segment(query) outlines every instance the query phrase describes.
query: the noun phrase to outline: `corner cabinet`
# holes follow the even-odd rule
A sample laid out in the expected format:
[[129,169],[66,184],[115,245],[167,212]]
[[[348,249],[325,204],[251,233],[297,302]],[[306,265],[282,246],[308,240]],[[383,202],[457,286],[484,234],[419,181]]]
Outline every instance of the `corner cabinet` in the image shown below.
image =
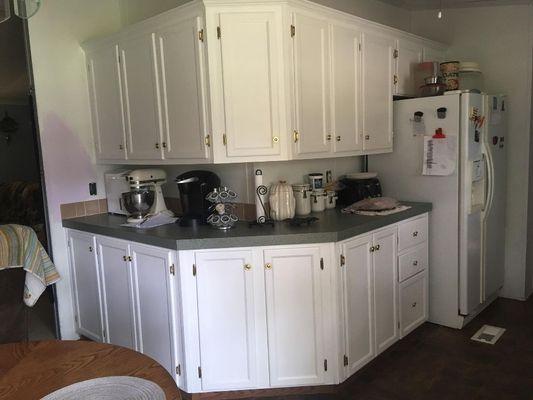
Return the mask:
[[77,231],[68,231],[77,333],[95,340],[129,347],[152,357],[166,368],[183,391],[197,393],[337,384],[345,380],[400,339],[426,321],[428,308],[428,215],[424,214],[340,242],[175,251]]
[[440,44],[370,22],[329,8],[298,0],[268,0],[261,2],[237,0],[195,0],[129,27],[114,35],[85,43],[91,108],[97,159],[102,163],[143,164],[189,164],[254,162],[351,156],[392,151],[392,95],[411,96],[417,93],[413,81],[413,67],[424,58],[443,58],[444,47]]

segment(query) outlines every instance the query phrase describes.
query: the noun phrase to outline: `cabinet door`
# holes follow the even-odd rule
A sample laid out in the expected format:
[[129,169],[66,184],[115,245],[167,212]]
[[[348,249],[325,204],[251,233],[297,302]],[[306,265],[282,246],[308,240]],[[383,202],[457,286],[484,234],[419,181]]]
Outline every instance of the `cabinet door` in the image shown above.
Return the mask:
[[258,292],[261,287],[253,278],[259,274],[260,265],[253,265],[253,250],[196,251],[195,256],[200,352],[201,384],[204,391],[255,388],[262,379],[261,374],[267,369],[260,365],[266,364],[266,340],[264,344],[258,340],[259,332],[264,330],[264,325],[260,321],[261,314],[255,308],[264,308],[264,301]]
[[428,286],[427,271],[422,271],[420,273],[400,284],[399,293],[400,328],[402,337],[403,337],[422,324],[428,319]]
[[200,18],[196,17],[175,23],[170,26],[161,28],[156,35],[159,57],[161,90],[163,111],[163,121],[164,155],[165,159],[185,159],[204,160],[209,158],[205,139],[208,135],[204,49],[204,44],[200,39],[199,33],[202,27]]
[[355,152],[362,149],[361,120],[360,116],[361,82],[361,32],[357,30],[333,25],[331,29],[331,40],[332,46],[331,53],[331,101],[333,149],[335,153]]
[[283,73],[282,52],[283,44],[279,35],[281,31],[281,12],[243,12],[231,11],[218,14],[220,38],[220,72],[222,81],[223,101],[225,125],[225,157],[230,158],[265,156],[280,156],[280,140],[286,140],[285,111],[280,100],[283,95]]
[[416,43],[410,42],[402,39],[398,41],[397,66],[397,83],[395,86],[395,94],[405,96],[416,96],[418,92],[418,89],[415,84],[414,76],[418,64],[422,62],[423,50],[422,46]]
[[173,259],[172,252],[163,249],[140,245],[131,244],[131,250],[134,292],[134,304],[136,323],[137,351],[147,355],[154,359],[160,364],[174,377],[175,371],[175,348],[173,322],[175,311],[172,306],[173,288],[173,277],[170,267]]
[[96,147],[96,155],[98,159],[113,160],[126,160],[126,147],[124,110],[122,96],[122,85],[118,54],[118,46],[113,45],[87,53],[88,78],[94,138]]
[[306,15],[295,13],[293,17],[294,30],[293,45],[294,84],[294,119],[294,126],[298,135],[294,139],[295,156],[305,156],[323,155],[330,152],[331,148],[329,137],[331,133],[330,120],[329,64],[330,58],[330,47],[327,21]]
[[311,385],[325,383],[325,356],[323,340],[321,276],[320,261],[320,247],[291,247],[293,248],[264,249],[265,274],[270,374],[270,383],[273,388],[293,385]]
[[126,38],[120,45],[120,52],[124,86],[124,95],[126,107],[126,120],[128,144],[128,159],[147,160],[157,160],[162,158],[161,131],[161,118],[159,97],[158,78],[155,55],[154,34],[136,34]]
[[93,235],[84,233],[71,231],[69,234],[69,241],[71,265],[77,329],[78,333],[96,341],[102,342],[104,340],[102,327],[101,296],[99,284],[99,278],[98,263],[96,253],[95,239]]
[[372,236],[368,235],[354,239],[341,245],[341,253],[344,258],[344,265],[341,271],[341,278],[343,293],[343,302],[345,351],[343,355],[345,367],[345,378],[349,377],[374,357],[375,353],[374,344],[373,311],[373,294],[372,255],[371,251],[372,243]]
[[376,354],[379,354],[399,339],[398,320],[398,312],[397,308],[398,298],[397,266],[396,262],[397,258],[397,228],[393,227],[376,232],[373,236],[373,264],[374,298],[375,330]]
[[130,264],[128,261],[128,244],[120,240],[102,237],[98,237],[97,241],[102,281],[103,302],[104,314],[104,325],[106,328],[106,342],[136,350],[135,325],[133,306],[132,279]]
[[363,36],[362,50],[363,54],[363,121],[364,151],[388,150],[392,149],[393,115],[392,111],[393,99],[394,59],[395,39],[375,33],[365,32]]

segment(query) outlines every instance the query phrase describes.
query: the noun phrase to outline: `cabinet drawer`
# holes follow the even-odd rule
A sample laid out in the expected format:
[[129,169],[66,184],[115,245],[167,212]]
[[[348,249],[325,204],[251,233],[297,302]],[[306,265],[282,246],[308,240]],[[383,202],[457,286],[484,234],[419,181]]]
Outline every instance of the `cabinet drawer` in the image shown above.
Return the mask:
[[406,335],[424,322],[427,318],[428,313],[427,300],[427,272],[423,271],[404,282],[400,284],[400,332],[402,337]]
[[398,264],[399,266],[399,282],[402,282],[407,279],[422,271],[427,269],[428,260],[427,247],[427,241],[417,246],[403,255],[399,256]]
[[427,224],[427,218],[425,215],[424,217],[413,220],[399,225],[399,238],[398,251],[401,251],[405,249],[426,241],[428,236],[427,231],[428,231]]

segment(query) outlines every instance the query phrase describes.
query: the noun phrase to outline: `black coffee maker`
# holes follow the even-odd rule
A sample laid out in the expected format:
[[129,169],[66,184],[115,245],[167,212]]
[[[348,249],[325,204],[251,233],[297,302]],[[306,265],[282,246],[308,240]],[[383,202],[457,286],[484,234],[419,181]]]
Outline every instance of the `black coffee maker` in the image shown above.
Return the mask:
[[180,226],[194,226],[200,224],[205,224],[209,213],[208,207],[212,204],[206,200],[206,196],[214,189],[220,187],[220,178],[214,173],[209,171],[195,170],[184,173],[178,176],[175,180],[179,190],[183,216],[179,220]]

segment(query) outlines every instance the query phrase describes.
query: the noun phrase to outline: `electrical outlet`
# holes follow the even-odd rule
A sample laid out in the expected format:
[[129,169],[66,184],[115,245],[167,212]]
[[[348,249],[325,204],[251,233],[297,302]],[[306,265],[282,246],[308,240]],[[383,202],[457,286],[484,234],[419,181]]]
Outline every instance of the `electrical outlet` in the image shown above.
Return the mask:
[[93,196],[93,195],[97,195],[97,186],[96,182],[93,182],[89,183],[89,194]]

